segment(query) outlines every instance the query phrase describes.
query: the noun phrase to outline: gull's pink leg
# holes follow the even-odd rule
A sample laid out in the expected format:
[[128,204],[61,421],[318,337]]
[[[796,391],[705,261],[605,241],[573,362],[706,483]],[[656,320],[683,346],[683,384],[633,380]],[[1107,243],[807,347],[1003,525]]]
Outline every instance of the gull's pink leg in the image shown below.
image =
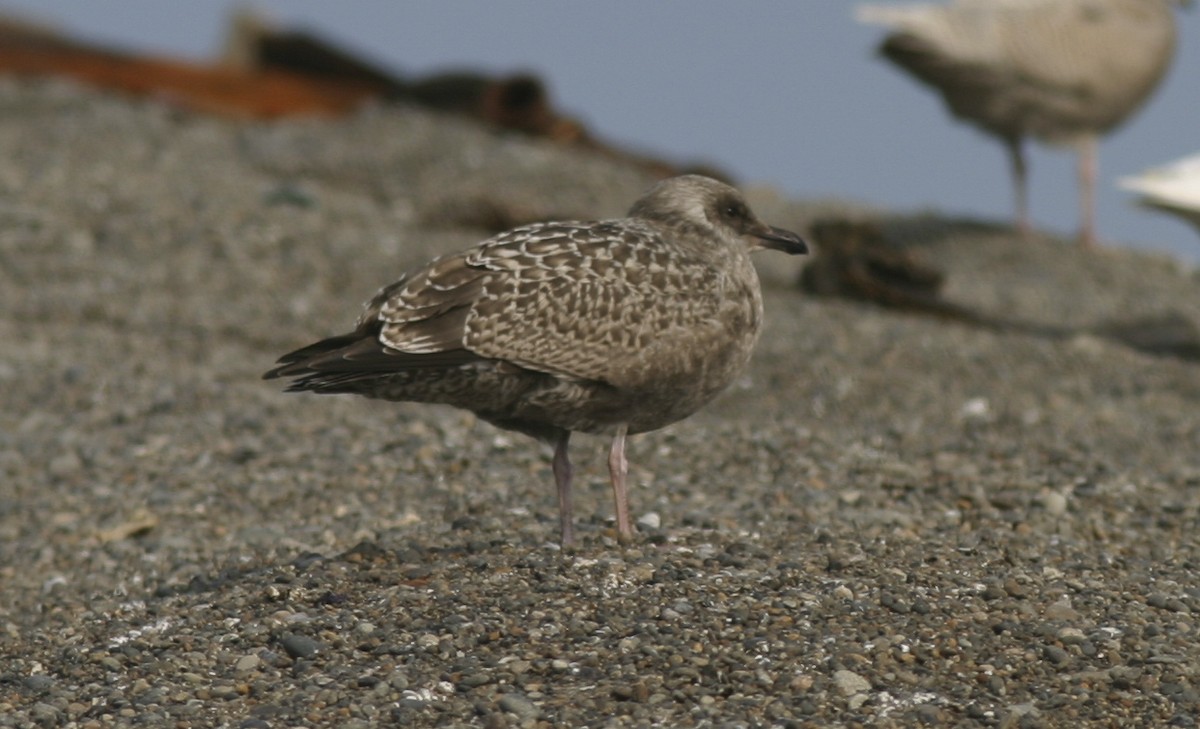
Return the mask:
[[1029,239],[1032,229],[1029,215],[1027,181],[1027,167],[1022,144],[1022,140],[1018,137],[1006,141],[1009,153],[1016,211],[1016,227],[1022,238]]
[[1080,193],[1080,221],[1079,244],[1085,248],[1093,248],[1096,244],[1095,215],[1095,192],[1098,169],[1097,152],[1097,138],[1093,135],[1088,135],[1081,140],[1078,152],[1078,181]]
[[556,482],[560,512],[561,542],[563,547],[573,544],[573,510],[571,496],[571,490],[573,469],[569,460],[568,447],[571,431],[564,431],[557,442],[552,463],[552,467]]
[[621,424],[617,429],[610,451],[609,466],[615,506],[618,536],[621,541],[628,541],[632,539],[633,533],[628,510],[628,500],[626,484],[628,469],[628,464],[624,451],[627,425]]

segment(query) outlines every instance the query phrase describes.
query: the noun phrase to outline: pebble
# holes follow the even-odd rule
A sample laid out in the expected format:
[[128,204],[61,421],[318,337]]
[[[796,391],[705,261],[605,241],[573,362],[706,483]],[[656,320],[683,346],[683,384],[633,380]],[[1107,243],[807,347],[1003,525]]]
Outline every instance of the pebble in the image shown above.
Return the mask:
[[1080,619],[1079,613],[1072,606],[1069,598],[1064,598],[1050,604],[1043,612],[1043,616],[1049,620],[1058,620],[1071,621]]
[[1045,493],[1041,497],[1041,502],[1047,513],[1053,516],[1061,516],[1067,512],[1068,500],[1064,494],[1056,491],[1050,491]]
[[1069,663],[1071,659],[1071,654],[1059,646],[1049,645],[1043,647],[1042,651],[1045,658],[1052,663],[1056,665],[1063,665]]
[[22,683],[26,689],[32,692],[39,693],[47,691],[54,686],[55,682],[53,677],[43,674],[35,674],[29,676],[22,680]]
[[281,644],[285,651],[293,658],[310,658],[316,655],[320,649],[320,643],[313,639],[303,635],[292,633],[286,633],[281,640]]
[[834,681],[841,693],[846,696],[851,696],[855,694],[864,693],[871,690],[871,682],[859,674],[848,670],[838,670],[834,672]]
[[62,719],[62,712],[54,706],[44,702],[40,702],[33,705],[30,711],[30,716],[39,726],[48,727],[60,726]]
[[537,706],[527,698],[517,693],[506,693],[499,699],[498,704],[499,708],[507,712],[514,714],[521,720],[530,720],[539,718],[541,713]]
[[657,512],[651,511],[643,514],[637,520],[637,525],[648,529],[655,530],[659,529],[661,525],[661,515]]

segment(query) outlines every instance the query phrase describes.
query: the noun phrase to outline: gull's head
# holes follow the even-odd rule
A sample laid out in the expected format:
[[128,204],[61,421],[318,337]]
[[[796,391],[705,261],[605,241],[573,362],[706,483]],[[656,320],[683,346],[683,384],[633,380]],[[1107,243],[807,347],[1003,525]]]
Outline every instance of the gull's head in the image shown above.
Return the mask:
[[708,232],[725,241],[740,241],[751,251],[767,248],[782,251],[789,254],[803,254],[808,252],[808,245],[796,233],[767,225],[759,220],[738,190],[716,180],[698,175],[684,175],[663,180],[652,187],[634,203],[629,212],[630,217],[649,220],[668,227],[686,228]]

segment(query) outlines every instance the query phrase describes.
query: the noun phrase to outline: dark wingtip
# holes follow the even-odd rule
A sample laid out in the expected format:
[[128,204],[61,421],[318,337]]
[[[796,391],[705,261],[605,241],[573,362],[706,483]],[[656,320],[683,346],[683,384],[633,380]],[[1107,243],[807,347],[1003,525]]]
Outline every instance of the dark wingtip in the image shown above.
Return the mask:
[[283,355],[276,361],[276,365],[261,376],[263,380],[275,379],[285,377],[297,377],[311,373],[313,363],[334,352],[354,344],[366,335],[360,330],[351,333],[324,339]]
[[301,364],[297,365],[300,359],[294,355],[297,353],[290,353],[277,360],[275,366],[262,375],[260,379],[269,380],[298,375],[308,368]]

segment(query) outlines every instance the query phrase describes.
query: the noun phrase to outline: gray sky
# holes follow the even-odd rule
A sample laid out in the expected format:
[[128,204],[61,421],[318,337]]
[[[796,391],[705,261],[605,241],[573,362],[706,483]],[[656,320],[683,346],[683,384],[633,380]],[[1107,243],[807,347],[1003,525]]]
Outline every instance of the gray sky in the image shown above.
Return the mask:
[[[1000,145],[946,115],[939,98],[872,54],[883,31],[853,22],[853,3],[840,0],[772,0],[752,4],[703,0],[609,0],[603,3],[532,0],[423,2],[296,0],[261,0],[250,4],[278,22],[316,30],[406,75],[463,66],[501,72],[532,69],[546,79],[559,107],[583,120],[600,137],[682,160],[710,159],[746,182],[772,183],[794,197],[847,197],[899,210],[929,209],[1008,220],[1012,205],[1006,162]],[[1131,195],[1116,188],[1116,179],[1200,150],[1200,12],[1180,13],[1180,47],[1172,73],[1143,110],[1102,144],[1099,227],[1102,240],[1171,252],[1192,261],[1200,261],[1200,235],[1179,221],[1134,207]],[[51,21],[77,35],[120,46],[197,59],[216,56],[234,0],[121,0],[25,0],[0,3],[4,9]],[[1037,146],[1031,148],[1031,208],[1037,225],[1070,235],[1078,222],[1073,153]]]

